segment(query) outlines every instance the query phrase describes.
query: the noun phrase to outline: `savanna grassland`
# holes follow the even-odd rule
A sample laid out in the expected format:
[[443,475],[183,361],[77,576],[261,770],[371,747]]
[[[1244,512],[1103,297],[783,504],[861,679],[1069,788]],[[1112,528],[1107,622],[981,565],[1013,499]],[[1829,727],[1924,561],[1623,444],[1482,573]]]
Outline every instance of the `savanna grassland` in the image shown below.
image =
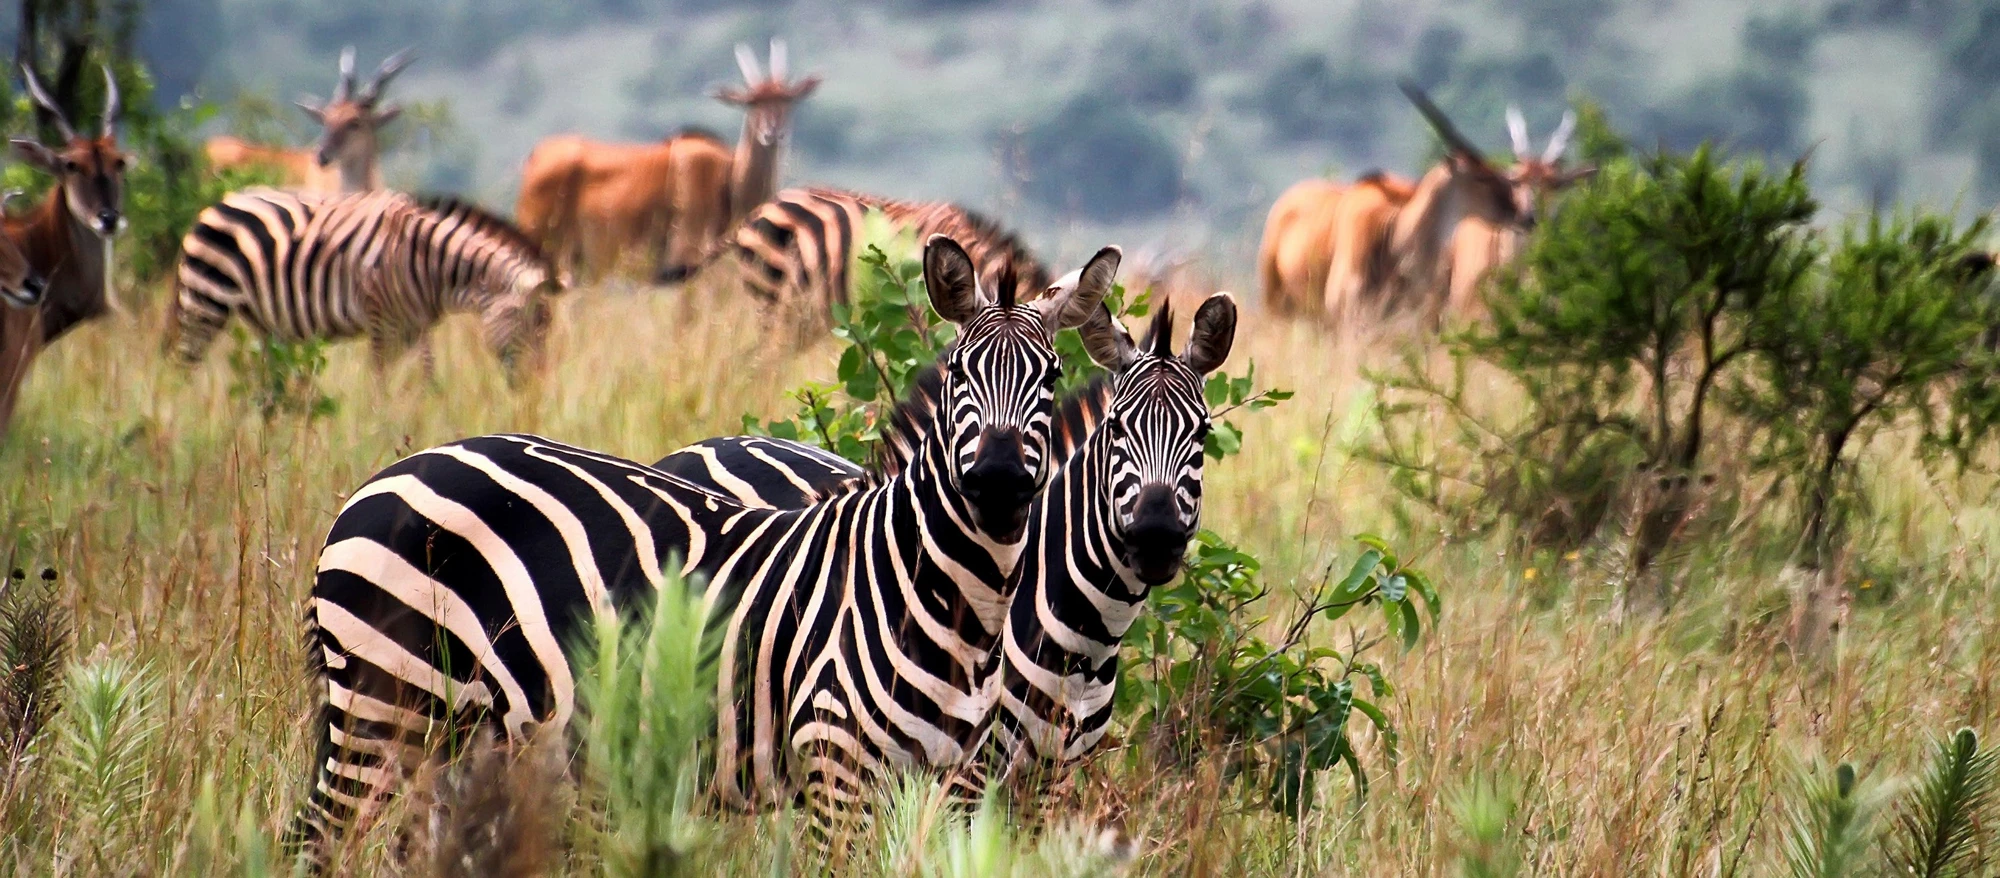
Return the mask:
[[[1671,563],[1675,601],[1660,614],[1615,613],[1609,549],[1519,556],[1499,537],[1460,537],[1445,520],[1400,505],[1381,469],[1358,454],[1377,432],[1360,362],[1387,363],[1390,349],[1344,350],[1311,328],[1249,314],[1230,369],[1256,361],[1258,383],[1297,391],[1283,406],[1242,416],[1244,453],[1208,467],[1203,524],[1262,558],[1275,629],[1310,588],[1358,554],[1354,534],[1380,532],[1433,578],[1444,596],[1442,619],[1411,651],[1372,647],[1396,692],[1378,699],[1400,733],[1393,761],[1375,735],[1358,738],[1372,784],[1364,799],[1337,769],[1296,821],[1258,806],[1213,760],[1163,766],[1141,742],[1102,754],[1060,791],[1037,825],[1117,824],[1139,842],[1132,875],[1437,875],[1515,866],[1521,875],[1775,874],[1802,764],[1816,756],[1857,763],[1867,782],[1907,777],[1926,758],[1931,741],[1964,724],[1989,733],[2000,716],[2000,624],[1987,609],[1995,593],[1993,482],[1921,467],[1895,431],[1869,447],[1871,502],[1854,530],[1853,605],[1835,634],[1795,620],[1781,552],[1769,540],[1717,538]],[[125,318],[90,325],[38,363],[13,430],[0,447],[0,533],[10,568],[56,570],[58,603],[75,618],[74,660],[123,661],[140,681],[125,729],[98,734],[60,713],[0,805],[0,870],[20,875],[256,873],[306,786],[308,692],[301,611],[320,540],[347,492],[402,453],[488,431],[531,431],[640,460],[790,409],[785,389],[831,371],[830,346],[787,351],[734,292],[635,293],[584,288],[564,302],[547,375],[510,392],[469,324],[446,327],[433,384],[410,361],[377,378],[361,345],[335,346],[320,385],[338,407],[322,419],[283,413],[267,421],[232,393],[226,350],[185,374],[161,357],[158,289]],[[751,875],[792,871],[784,821],[716,816],[709,856]],[[855,874],[1007,874],[950,841],[858,855]],[[1313,641],[1338,648],[1382,636],[1379,614],[1359,613],[1308,629]],[[388,867],[391,832],[378,830],[347,853],[342,871],[370,875]],[[544,853],[543,865],[566,874],[597,871],[588,853]],[[552,781],[530,791],[554,803],[535,816],[560,827],[567,802]],[[1024,828],[1002,833],[1023,850],[1050,843]],[[1835,641],[1801,661],[1797,641],[1825,634]],[[1505,407],[1510,392],[1496,382],[1481,402]],[[1019,859],[1012,874],[1039,874],[1038,860]]]

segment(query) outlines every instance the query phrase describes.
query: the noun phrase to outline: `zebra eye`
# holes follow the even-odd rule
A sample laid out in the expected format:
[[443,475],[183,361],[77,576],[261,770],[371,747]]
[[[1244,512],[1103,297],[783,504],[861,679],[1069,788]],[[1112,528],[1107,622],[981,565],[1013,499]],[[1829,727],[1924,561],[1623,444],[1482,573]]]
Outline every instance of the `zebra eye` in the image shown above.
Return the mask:
[[1056,365],[1046,373],[1042,383],[1045,388],[1052,388],[1056,385],[1063,375],[1063,371],[1060,365]]
[[1197,442],[1205,442],[1211,431],[1211,424],[1204,422],[1195,430],[1194,439]]

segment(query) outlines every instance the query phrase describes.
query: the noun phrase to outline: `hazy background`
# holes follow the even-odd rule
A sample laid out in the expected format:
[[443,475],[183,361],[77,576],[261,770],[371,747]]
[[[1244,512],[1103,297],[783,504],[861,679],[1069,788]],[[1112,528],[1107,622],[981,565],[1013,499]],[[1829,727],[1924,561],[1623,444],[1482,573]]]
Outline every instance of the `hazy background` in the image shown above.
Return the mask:
[[212,100],[226,105],[218,125],[304,141],[304,118],[287,104],[301,93],[327,94],[341,45],[357,44],[364,73],[390,50],[414,44],[421,58],[392,91],[437,124],[410,127],[390,162],[392,186],[464,191],[511,213],[521,161],[541,136],[572,131],[606,139],[653,140],[685,125],[709,126],[734,141],[741,116],[705,96],[712,85],[737,79],[731,45],[780,35],[790,42],[794,71],[824,74],[825,86],[800,108],[784,181],[834,185],[900,197],[953,199],[1000,216],[1060,262],[1104,241],[1211,257],[1225,278],[1246,278],[1265,210],[1285,185],[1312,174],[1352,175],[1376,166],[1412,175],[1433,148],[1393,81],[1407,75],[1428,86],[1473,138],[1498,154],[1508,145],[1501,114],[1510,99],[1524,106],[1538,148],[1571,96],[1600,101],[1614,125],[1643,145],[1690,146],[1705,137],[1788,160],[1815,145],[1812,172],[1830,221],[1875,202],[1911,200],[1964,213],[1984,211],[2000,191],[2000,0],[1809,0],[1759,3],[1722,0],[1261,0],[1233,4],[1174,0],[890,0],[718,2],[703,0],[151,0],[138,42],[161,79],[161,101]]

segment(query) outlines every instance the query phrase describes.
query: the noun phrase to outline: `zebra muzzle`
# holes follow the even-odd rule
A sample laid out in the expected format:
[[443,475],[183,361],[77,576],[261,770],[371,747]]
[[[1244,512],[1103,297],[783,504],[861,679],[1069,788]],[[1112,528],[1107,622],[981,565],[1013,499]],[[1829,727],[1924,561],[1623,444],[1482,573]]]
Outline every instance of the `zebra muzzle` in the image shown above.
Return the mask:
[[1024,529],[1028,510],[1041,486],[1026,464],[1020,431],[1014,428],[990,428],[982,433],[980,445],[973,462],[960,479],[961,490],[972,507],[976,525],[989,536],[1007,542],[1017,540]]
[[1181,521],[1173,487],[1156,483],[1142,486],[1136,509],[1126,525],[1124,535],[1127,548],[1127,560],[1142,582],[1149,586],[1163,585],[1179,574],[1190,537],[1190,529]]

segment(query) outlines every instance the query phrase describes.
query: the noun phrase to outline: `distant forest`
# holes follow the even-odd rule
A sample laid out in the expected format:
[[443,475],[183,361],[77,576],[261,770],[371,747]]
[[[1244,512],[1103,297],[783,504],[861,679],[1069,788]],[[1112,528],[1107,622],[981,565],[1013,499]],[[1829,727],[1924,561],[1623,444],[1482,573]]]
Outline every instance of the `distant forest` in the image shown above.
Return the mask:
[[[430,0],[112,0],[156,77],[161,109],[212,101],[223,109],[214,125],[302,139],[291,98],[328,90],[340,46],[357,44],[364,65],[413,43],[421,61],[397,86],[398,98],[427,108],[391,167],[399,185],[466,190],[501,207],[511,206],[520,161],[540,136],[571,130],[605,138],[652,139],[689,124],[735,136],[736,118],[705,92],[735,76],[730,46],[780,35],[790,42],[795,68],[824,73],[828,85],[800,109],[786,177],[910,196],[955,198],[1012,217],[1046,246],[1116,227],[1173,248],[1243,249],[1278,190],[1302,176],[1383,168],[1414,174],[1434,149],[1393,83],[1406,76],[1426,87],[1483,146],[1505,154],[1504,107],[1520,103],[1539,142],[1571,101],[1594,101],[1635,144],[1688,147],[1706,138],[1789,162],[1812,148],[1814,181],[1836,211],[1911,199],[1970,214],[2000,199],[2000,0],[1642,0],[1257,0],[1225,4],[1172,0],[863,0],[838,4],[773,0]],[[0,20],[10,44],[17,20]]]

